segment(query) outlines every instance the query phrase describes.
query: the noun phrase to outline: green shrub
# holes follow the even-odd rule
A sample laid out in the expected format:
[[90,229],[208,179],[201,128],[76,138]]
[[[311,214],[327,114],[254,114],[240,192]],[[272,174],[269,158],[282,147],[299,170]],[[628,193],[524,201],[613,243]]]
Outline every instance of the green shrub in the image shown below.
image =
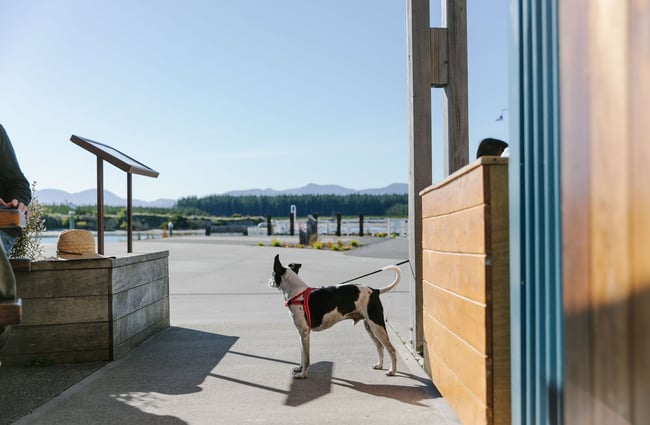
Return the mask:
[[37,260],[42,259],[44,247],[41,243],[41,238],[42,234],[45,230],[44,209],[36,196],[36,182],[32,182],[32,199],[28,207],[29,211],[29,216],[25,227],[17,238],[15,244],[10,253],[9,258],[29,258],[33,260]]

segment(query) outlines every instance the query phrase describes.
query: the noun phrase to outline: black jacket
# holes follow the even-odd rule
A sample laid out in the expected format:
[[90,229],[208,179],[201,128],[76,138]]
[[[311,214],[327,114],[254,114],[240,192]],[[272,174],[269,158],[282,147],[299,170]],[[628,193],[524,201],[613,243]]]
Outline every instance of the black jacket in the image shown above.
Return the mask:
[[23,174],[18,163],[15,153],[4,127],[0,123],[0,198],[6,202],[16,199],[26,205],[28,205],[32,196],[29,182]]

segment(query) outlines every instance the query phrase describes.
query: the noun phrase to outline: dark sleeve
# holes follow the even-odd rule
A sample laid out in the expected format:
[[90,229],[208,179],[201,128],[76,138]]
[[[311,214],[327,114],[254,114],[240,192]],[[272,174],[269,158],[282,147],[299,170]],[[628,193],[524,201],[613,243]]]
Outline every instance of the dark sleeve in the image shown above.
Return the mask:
[[15,153],[4,127],[0,124],[0,198],[7,202],[16,199],[26,205],[31,201],[31,191],[29,182],[23,174],[18,163]]

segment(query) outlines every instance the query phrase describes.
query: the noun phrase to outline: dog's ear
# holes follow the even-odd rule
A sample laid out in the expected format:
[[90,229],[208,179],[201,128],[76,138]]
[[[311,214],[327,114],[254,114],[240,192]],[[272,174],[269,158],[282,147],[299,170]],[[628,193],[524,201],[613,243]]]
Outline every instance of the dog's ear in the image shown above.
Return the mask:
[[277,254],[274,259],[274,272],[277,277],[282,276],[286,272],[286,268],[282,265],[279,258],[279,254]]
[[302,265],[298,263],[291,263],[287,266],[295,273],[298,274],[299,271]]

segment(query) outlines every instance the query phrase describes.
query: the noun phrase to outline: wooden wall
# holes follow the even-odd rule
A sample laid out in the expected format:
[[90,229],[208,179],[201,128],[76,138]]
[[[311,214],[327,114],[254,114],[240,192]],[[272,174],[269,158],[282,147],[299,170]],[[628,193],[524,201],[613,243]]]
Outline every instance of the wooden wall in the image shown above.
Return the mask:
[[112,278],[111,316],[112,328],[112,350],[111,359],[117,359],[160,330],[168,327],[170,323],[169,300],[169,284],[168,251],[113,259]]
[[563,296],[565,324],[565,424],[650,424],[650,240],[650,39],[650,0],[619,1],[559,0],[560,90],[562,182],[563,264]]
[[423,321],[425,366],[434,383],[464,424],[510,424],[510,360],[508,212],[508,181],[507,158],[484,157],[462,168],[441,182],[422,191],[423,225]]
[[159,330],[169,326],[168,271],[168,251],[123,257],[62,261],[45,261],[33,262],[31,272],[16,272],[17,292],[23,301],[23,319],[21,324],[12,327],[9,342],[0,355],[0,361],[6,364],[26,364],[38,362],[70,363],[90,361],[115,360]]

